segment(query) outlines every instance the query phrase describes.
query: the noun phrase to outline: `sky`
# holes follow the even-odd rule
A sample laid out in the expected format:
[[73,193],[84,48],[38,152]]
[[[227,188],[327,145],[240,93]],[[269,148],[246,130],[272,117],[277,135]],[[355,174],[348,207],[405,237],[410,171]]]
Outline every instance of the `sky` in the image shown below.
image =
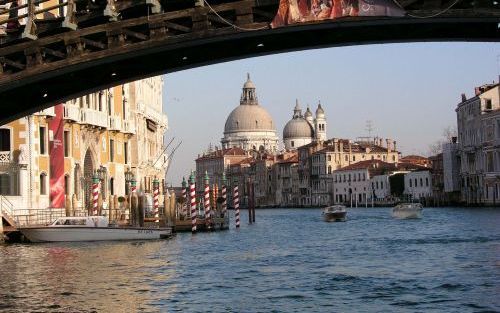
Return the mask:
[[370,135],[397,140],[397,149],[404,155],[412,154],[429,155],[429,145],[442,138],[443,129],[450,126],[456,127],[456,114],[454,110],[464,92],[469,97],[473,96],[474,87],[487,83],[498,82],[500,63],[500,43],[411,43],[407,44],[383,44],[328,48],[264,56],[206,66],[164,75],[163,108],[169,119],[169,128],[165,139],[167,143],[175,139],[166,152],[171,152],[176,143],[182,143],[172,156],[167,176],[168,183],[176,186],[195,169],[195,159],[211,145],[220,145],[226,118],[239,103],[242,87],[249,72],[255,85],[260,105],[267,109],[274,120],[281,143],[283,127],[291,119],[296,98],[304,111],[308,103],[314,114],[319,100],[326,113],[328,138],[354,138],[367,135],[367,120],[372,121],[373,130]]

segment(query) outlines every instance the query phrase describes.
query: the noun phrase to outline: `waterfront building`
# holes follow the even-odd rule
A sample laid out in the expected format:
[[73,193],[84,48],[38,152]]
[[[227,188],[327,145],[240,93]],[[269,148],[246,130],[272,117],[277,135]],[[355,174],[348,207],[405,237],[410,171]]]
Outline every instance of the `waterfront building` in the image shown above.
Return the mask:
[[297,206],[299,205],[298,164],[298,155],[296,151],[286,152],[277,156],[277,160],[273,167],[277,178],[275,204],[281,207]]
[[499,84],[487,84],[480,87],[475,88],[475,96],[469,99],[462,93],[462,100],[456,107],[458,132],[458,152],[460,163],[460,173],[462,201],[469,205],[494,205],[498,203],[500,196],[500,121]]
[[286,151],[295,150],[299,147],[310,143],[315,140],[326,141],[326,130],[327,124],[325,114],[320,102],[316,111],[316,118],[314,118],[308,106],[306,111],[303,116],[297,99],[292,119],[288,121],[283,130],[283,139]]
[[[204,188],[204,181],[205,173],[207,173],[211,184],[216,184],[219,186],[223,186],[223,175],[225,171],[228,176],[228,170],[231,165],[235,166],[248,159],[250,156],[246,151],[239,147],[236,147],[224,149],[220,149],[216,146],[215,150],[210,150],[196,158],[196,190],[199,195],[203,194]],[[227,178],[231,181],[230,177]]]
[[[391,163],[399,163],[399,152],[395,150],[396,146],[396,142],[390,139],[383,140],[380,138],[376,138],[354,142],[350,140],[334,138],[324,142],[318,150],[311,154],[310,159],[311,164],[309,177],[310,181],[310,186],[308,189],[306,179],[303,187],[303,194],[310,194],[310,200],[306,197],[302,198],[305,205],[309,200],[311,205],[326,205],[334,202],[332,198],[333,190],[333,172],[340,169],[359,162],[373,160]],[[302,149],[299,148],[299,156]],[[386,147],[382,146],[385,141]]]
[[391,194],[391,190],[389,180],[389,176],[398,171],[396,164],[373,159],[358,162],[337,170],[332,173],[333,181],[333,202],[337,204],[342,203],[354,206],[362,205],[367,206],[382,200],[387,200]]
[[443,159],[444,191],[446,193],[460,193],[460,163],[461,165],[460,157],[458,152],[458,148],[457,137],[453,137],[452,142],[443,144]]
[[276,153],[278,149],[278,138],[273,120],[267,110],[259,104],[254,83],[250,80],[250,76],[248,73],[247,80],[244,84],[240,100],[240,104],[231,112],[227,118],[224,129],[224,136],[221,140],[223,149],[238,147],[244,150],[250,150],[267,151],[272,153]]
[[439,154],[429,157],[430,162],[432,167],[431,169],[432,185],[432,193],[431,198],[433,206],[438,206],[448,202],[447,196],[444,192],[444,174],[443,157],[443,153],[439,153]]
[[420,201],[424,201],[432,196],[432,178],[430,170],[420,170],[407,173],[404,177],[404,194],[414,200]]
[[0,127],[0,194],[8,199],[18,214],[28,214],[31,210],[51,208],[62,208],[70,206],[76,209],[88,209],[91,203],[91,187],[93,175],[98,175],[104,207],[109,204],[112,196],[127,194],[131,176],[136,179],[138,191],[150,192],[153,178],[163,179],[168,160],[162,149],[164,135],[168,127],[167,117],[162,111],[162,90],[163,82],[161,77],[154,77],[89,94],[9,123]]

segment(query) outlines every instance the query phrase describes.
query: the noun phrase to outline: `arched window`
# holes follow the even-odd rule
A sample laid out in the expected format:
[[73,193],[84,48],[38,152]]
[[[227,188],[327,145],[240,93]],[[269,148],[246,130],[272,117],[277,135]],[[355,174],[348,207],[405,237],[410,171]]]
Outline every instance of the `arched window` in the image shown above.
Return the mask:
[[47,181],[46,183],[47,178],[47,174],[45,173],[41,173],[39,178],[40,180],[40,195],[47,195]]
[[328,161],[331,161],[331,155],[328,155]]
[[332,170],[332,167],[330,166],[328,166],[328,174],[331,174]]

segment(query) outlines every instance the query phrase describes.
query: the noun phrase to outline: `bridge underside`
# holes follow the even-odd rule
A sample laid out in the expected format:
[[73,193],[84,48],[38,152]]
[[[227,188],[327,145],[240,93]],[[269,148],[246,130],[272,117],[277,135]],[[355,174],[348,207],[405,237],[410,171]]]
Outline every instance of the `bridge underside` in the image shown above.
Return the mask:
[[[64,55],[55,53],[51,47],[57,47],[54,36],[36,40],[31,43],[25,42],[0,49],[0,61],[12,56],[25,58],[25,64],[9,61],[15,70],[0,73],[0,125],[7,122],[61,102],[108,87],[146,77],[210,64],[256,56],[309,49],[362,44],[437,41],[499,41],[499,18],[495,16],[477,17],[455,17],[446,16],[429,19],[405,18],[357,18],[318,22],[270,29],[265,21],[252,19],[245,27],[261,30],[243,31],[227,25],[220,25],[216,28],[197,28],[192,25],[190,31],[173,36],[165,32],[155,33],[150,19],[141,18],[95,26],[59,35],[68,49],[68,43],[73,43],[67,34],[81,32],[73,39],[86,42],[88,49],[81,49],[73,58],[70,49]],[[41,58],[36,54],[41,52],[45,55],[52,53],[60,58],[50,62],[32,62]],[[89,37],[94,34],[104,34],[105,45],[99,46],[99,36]],[[145,22],[148,26],[147,30],[139,30]],[[118,39],[118,44],[113,44],[112,36]],[[125,32],[128,42],[121,37]]]

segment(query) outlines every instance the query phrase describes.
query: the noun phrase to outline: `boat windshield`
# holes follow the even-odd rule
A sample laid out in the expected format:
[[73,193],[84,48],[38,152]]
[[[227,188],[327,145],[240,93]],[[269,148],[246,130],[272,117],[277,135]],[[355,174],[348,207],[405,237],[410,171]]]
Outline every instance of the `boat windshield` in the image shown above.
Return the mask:
[[61,218],[63,219],[59,219],[53,224],[56,225],[86,225],[86,219],[67,219]]

